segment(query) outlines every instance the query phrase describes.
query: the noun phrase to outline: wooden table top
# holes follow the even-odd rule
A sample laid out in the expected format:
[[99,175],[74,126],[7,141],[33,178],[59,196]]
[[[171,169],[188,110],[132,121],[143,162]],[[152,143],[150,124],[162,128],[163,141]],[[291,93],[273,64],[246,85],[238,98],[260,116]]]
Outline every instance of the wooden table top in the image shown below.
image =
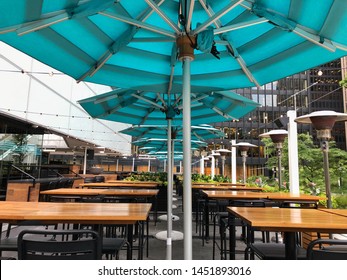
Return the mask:
[[92,189],[82,188],[84,189],[76,188],[60,188],[56,189],[49,190],[43,191],[41,191],[40,194],[45,195],[60,195],[93,196],[101,195],[110,196],[154,196],[158,194],[159,190],[155,189]]
[[0,204],[0,221],[3,222],[17,223],[23,221],[40,221],[44,223],[77,223],[100,224],[134,224],[138,221],[146,221],[152,205],[149,203],[75,203],[35,202],[23,202],[1,201]]
[[246,191],[262,191],[263,189],[259,187],[250,187],[239,185],[241,186],[237,186],[219,185],[198,185],[194,184],[196,185],[192,185],[192,189],[211,190],[232,190],[239,191],[237,190]]
[[324,200],[325,198],[318,196],[307,195],[303,194],[299,194],[281,193],[272,193],[244,191],[233,191],[229,190],[225,191],[221,190],[214,191],[202,191],[208,198],[215,199],[268,199],[276,201],[315,201]]
[[265,199],[267,198],[267,194],[262,192],[242,191],[229,191],[231,190],[226,191],[220,190],[213,191],[207,190],[209,191],[205,190],[201,192],[209,198],[214,199],[261,199]]
[[347,209],[332,209],[322,208],[319,210],[324,211],[334,214],[339,215],[346,217],[347,217]]
[[115,188],[119,187],[138,188],[156,188],[158,187],[158,183],[142,183],[136,182],[130,183],[126,183],[122,181],[121,182],[109,183],[110,182],[100,183],[84,183],[79,185],[80,188]]
[[326,200],[326,198],[324,197],[311,195],[305,194],[300,194],[282,193],[268,193],[270,192],[266,193],[268,196],[267,198],[272,200],[281,201],[287,201],[285,200],[292,201],[315,201]]
[[227,207],[227,211],[242,219],[248,223],[248,224],[261,230],[270,231],[297,232],[309,231],[331,233],[347,233],[347,217],[338,215],[317,209],[284,208],[276,208],[266,207],[262,208],[254,207]]
[[192,185],[204,185],[221,186],[246,186],[246,184],[242,183],[237,183],[221,182],[192,182]]
[[159,183],[160,182],[152,181],[138,181],[122,180],[107,180],[106,183],[119,183],[130,184],[134,184],[151,185],[157,185],[158,187]]

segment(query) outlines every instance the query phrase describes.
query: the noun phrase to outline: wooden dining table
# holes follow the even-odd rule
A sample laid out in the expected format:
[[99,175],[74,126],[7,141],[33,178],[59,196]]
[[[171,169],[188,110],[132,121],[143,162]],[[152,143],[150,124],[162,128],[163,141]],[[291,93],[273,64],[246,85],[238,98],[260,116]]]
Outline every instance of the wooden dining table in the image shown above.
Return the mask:
[[78,187],[81,188],[146,188],[144,189],[153,188],[157,188],[159,185],[159,183],[152,183],[125,181],[121,181],[119,182],[111,182],[91,183],[84,183],[79,185]]
[[158,189],[88,189],[82,188],[84,189],[74,188],[59,188],[57,189],[46,190],[40,192],[41,195],[50,196],[54,195],[55,196],[101,196],[130,197],[134,198],[139,197],[153,197],[157,195],[159,191]]
[[202,193],[209,199],[225,199],[229,200],[242,199],[267,199],[275,201],[316,201],[325,200],[325,198],[320,196],[316,196],[304,194],[279,193],[261,192],[244,191],[222,190],[203,190]]
[[[209,199],[216,200],[252,200],[263,199],[280,202],[281,201],[310,201],[317,202],[325,199],[324,197],[302,194],[280,193],[261,192],[243,191],[219,190],[212,190],[214,191],[207,190],[203,190],[202,193],[208,201]],[[208,225],[209,215],[208,203],[205,203],[205,224]],[[209,227],[206,225],[205,236],[208,240],[209,237]]]
[[[160,191],[157,189],[130,189],[132,188],[109,189],[97,188],[99,189],[85,188],[59,188],[39,192],[42,197],[42,201],[50,201],[50,197],[73,197],[77,198],[84,197],[96,197],[98,196],[110,198],[126,198],[128,202],[136,202],[137,200],[145,202],[149,202],[153,204],[154,218],[157,222],[157,201],[156,197]],[[150,200],[148,199],[153,198]]]
[[[43,224],[56,224],[60,223],[73,224],[115,225],[128,225],[127,239],[131,247],[133,247],[133,228],[138,222],[143,223],[147,221],[152,205],[149,203],[76,203],[36,202],[26,202],[0,201],[0,223],[4,223],[19,224],[25,221],[32,221],[39,222]],[[128,253],[127,258],[132,260],[132,249]]]
[[[296,232],[303,232],[307,231],[325,233],[347,233],[347,210],[337,211],[333,210],[319,209],[289,208],[274,208],[268,207],[262,208],[250,207],[227,207],[227,211],[232,215],[230,216],[241,218],[244,222],[253,227],[263,231],[273,231],[284,232],[285,253],[286,259],[296,259]],[[235,232],[233,228],[230,228],[230,246],[231,258],[234,258],[235,250]],[[337,213],[343,213],[343,215]]]
[[159,182],[155,181],[138,181],[122,180],[107,180],[106,183],[117,183],[134,184],[140,184],[138,183],[145,185],[159,185]]

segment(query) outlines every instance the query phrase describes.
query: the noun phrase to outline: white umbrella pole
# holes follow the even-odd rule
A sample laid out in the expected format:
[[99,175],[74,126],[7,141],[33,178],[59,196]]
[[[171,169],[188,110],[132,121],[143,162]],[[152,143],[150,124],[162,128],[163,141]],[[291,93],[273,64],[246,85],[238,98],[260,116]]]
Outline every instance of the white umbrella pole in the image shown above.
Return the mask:
[[167,184],[168,182],[167,189],[167,229],[166,250],[166,259],[171,261],[172,257],[172,195],[173,180],[172,167],[172,150],[171,143],[172,145],[171,126],[171,119],[168,119],[168,130],[167,135],[168,139],[167,146],[168,168],[167,175]]
[[232,183],[236,183],[237,179],[237,174],[236,176],[237,171],[236,162],[236,147],[234,145],[236,144],[236,140],[231,140],[231,146],[232,144],[231,151],[231,179]]
[[184,222],[184,260],[192,260],[192,198],[191,175],[191,104],[190,71],[190,65],[192,58],[187,56],[183,57],[183,88],[182,92],[183,96],[183,166],[184,170],[183,175],[183,202],[184,216],[183,214]]
[[200,161],[200,174],[204,175],[203,174],[205,173],[204,168],[204,157],[202,154]]
[[215,160],[214,156],[211,156],[211,175],[212,181],[215,176]]
[[299,194],[300,192],[299,183],[299,179],[298,156],[298,151],[297,128],[297,124],[294,120],[296,119],[296,111],[292,110],[291,110],[287,112],[287,116],[289,117],[288,130],[288,153],[290,156],[288,157],[289,163],[289,179],[290,193],[295,194]]
[[86,174],[87,160],[87,147],[85,147],[84,156],[83,171],[84,176]]

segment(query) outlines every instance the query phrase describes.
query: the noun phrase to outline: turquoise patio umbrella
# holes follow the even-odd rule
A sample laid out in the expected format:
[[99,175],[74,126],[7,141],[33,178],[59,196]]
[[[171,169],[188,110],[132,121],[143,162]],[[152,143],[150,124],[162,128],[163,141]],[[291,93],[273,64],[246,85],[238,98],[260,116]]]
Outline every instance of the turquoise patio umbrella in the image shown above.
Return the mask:
[[[102,0],[88,0],[84,1],[68,0],[55,1],[43,0],[1,0],[0,5],[0,40],[53,67],[69,75],[79,81],[87,81],[116,87],[173,94],[182,94],[185,155],[190,152],[191,102],[192,93],[203,93],[262,85],[328,62],[347,55],[347,0],[307,0],[303,1],[295,0],[212,0],[206,1],[184,0],[130,0],[124,1]],[[184,173],[184,231],[184,259],[192,259],[191,212],[190,172]],[[190,166],[190,159],[185,157],[183,165]]]
[[[134,125],[118,132],[129,135],[137,139],[144,138],[153,138],[157,137],[162,138],[167,138],[167,125]],[[209,125],[200,125],[196,126],[191,126],[191,140],[197,140],[204,141],[208,139],[219,138],[224,138],[224,133],[220,130],[215,128]],[[175,125],[177,126],[172,126],[172,139],[183,139],[183,126],[179,126]]]
[[[183,97],[182,93],[173,94],[161,93],[149,91],[141,91],[125,89],[115,89],[115,90],[78,101],[85,111],[94,118],[138,125],[148,125],[155,126],[162,125],[167,126],[167,120],[171,118],[173,127],[181,126],[183,131],[184,124],[183,101]],[[224,91],[214,92],[212,91],[207,93],[196,92],[192,92],[191,95],[190,121],[192,125],[196,125],[205,124],[230,120],[237,120],[261,105],[232,91]]]

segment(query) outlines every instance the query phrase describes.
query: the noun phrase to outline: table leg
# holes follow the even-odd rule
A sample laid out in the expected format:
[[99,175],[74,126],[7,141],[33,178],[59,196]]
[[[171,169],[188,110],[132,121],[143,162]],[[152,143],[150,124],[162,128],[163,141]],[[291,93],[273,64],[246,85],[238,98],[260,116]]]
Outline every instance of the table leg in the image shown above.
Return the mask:
[[296,247],[297,249],[296,233],[294,232],[285,232],[284,234],[285,252],[286,259],[292,260],[296,260],[297,258],[297,252]]
[[235,216],[229,213],[228,219],[229,227],[229,252],[230,260],[235,260],[236,250],[236,229],[235,220]]
[[128,243],[130,247],[130,249],[128,251],[127,256],[127,260],[132,260],[133,243],[133,225],[131,224],[130,223],[127,227],[127,237]]
[[202,237],[206,240],[206,243],[209,239],[209,202],[208,204],[209,200],[207,197],[205,202],[204,209],[204,214],[205,224],[204,222],[205,226],[205,236]]

